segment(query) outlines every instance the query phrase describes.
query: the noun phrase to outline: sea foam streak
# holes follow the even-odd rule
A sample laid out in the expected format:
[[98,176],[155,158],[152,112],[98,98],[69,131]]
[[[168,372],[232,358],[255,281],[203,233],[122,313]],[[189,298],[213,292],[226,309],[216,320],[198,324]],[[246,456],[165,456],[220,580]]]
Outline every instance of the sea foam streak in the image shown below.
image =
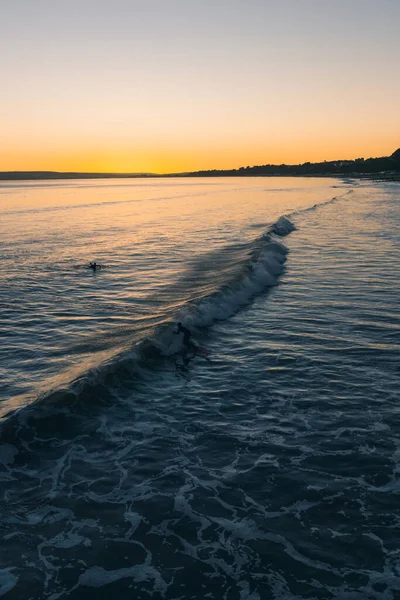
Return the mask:
[[[260,237],[253,242],[249,257],[243,263],[241,270],[235,279],[226,281],[223,285],[209,296],[192,302],[183,309],[177,316],[177,320],[181,321],[191,328],[211,326],[214,321],[227,319],[240,309],[245,306],[256,296],[269,287],[277,285],[278,279],[282,272],[288,250],[277,238],[285,236],[295,229],[294,224],[287,218],[282,216]],[[163,354],[169,354],[179,351],[181,347],[178,343],[174,343],[168,335],[154,340],[155,345],[160,348]]]

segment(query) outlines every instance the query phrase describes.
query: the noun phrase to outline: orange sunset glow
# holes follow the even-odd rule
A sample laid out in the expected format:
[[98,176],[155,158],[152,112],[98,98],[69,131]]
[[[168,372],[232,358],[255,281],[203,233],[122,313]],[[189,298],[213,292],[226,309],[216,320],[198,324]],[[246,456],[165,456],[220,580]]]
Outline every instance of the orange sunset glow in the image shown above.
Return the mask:
[[36,4],[24,0],[6,5],[0,24],[0,49],[4,58],[2,70],[3,92],[0,99],[1,129],[0,170],[38,170],[112,172],[149,172],[160,173],[229,168],[268,163],[277,164],[389,155],[400,143],[400,87],[395,78],[400,57],[397,29],[400,13],[399,4],[390,0],[321,3],[310,0],[301,3],[291,0],[280,3],[253,0],[245,5],[238,0],[228,3],[160,2],[82,2],[56,3],[45,0]]

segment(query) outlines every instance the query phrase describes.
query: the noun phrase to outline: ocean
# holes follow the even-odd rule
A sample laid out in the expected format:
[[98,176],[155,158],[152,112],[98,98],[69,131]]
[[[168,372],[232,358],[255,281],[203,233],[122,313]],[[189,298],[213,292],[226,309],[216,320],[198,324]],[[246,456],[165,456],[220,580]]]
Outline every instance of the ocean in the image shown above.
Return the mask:
[[[400,375],[399,371],[400,327],[400,183],[321,178],[247,178],[243,177],[0,182],[0,538],[0,595],[11,600],[201,599],[252,600],[394,600],[400,597]],[[188,328],[199,351],[186,350],[177,323]],[[102,266],[95,271],[87,268],[91,260]]]

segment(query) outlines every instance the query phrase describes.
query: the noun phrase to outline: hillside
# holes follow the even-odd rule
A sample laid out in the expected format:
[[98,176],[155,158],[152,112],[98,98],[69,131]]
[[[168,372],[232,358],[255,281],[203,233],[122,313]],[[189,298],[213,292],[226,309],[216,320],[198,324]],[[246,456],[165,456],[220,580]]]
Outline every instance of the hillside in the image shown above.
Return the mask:
[[192,172],[184,175],[191,176],[248,176],[252,175],[261,176],[336,176],[340,175],[355,176],[382,175],[400,177],[400,147],[391,155],[387,157],[373,158],[358,158],[354,160],[343,160],[327,161],[316,163],[307,162],[302,164],[294,165],[273,165],[269,164],[263,165],[242,167],[238,169],[226,170],[216,170]]
[[326,161],[315,163],[308,162],[296,165],[274,165],[270,164],[242,167],[238,169],[224,170],[207,170],[191,172],[166,174],[161,175],[146,173],[91,173],[69,172],[39,171],[16,171],[0,172],[0,180],[41,180],[64,179],[88,179],[111,178],[170,177],[202,177],[225,176],[354,176],[379,176],[379,178],[391,178],[396,179],[400,178],[400,148],[387,157],[365,159]]

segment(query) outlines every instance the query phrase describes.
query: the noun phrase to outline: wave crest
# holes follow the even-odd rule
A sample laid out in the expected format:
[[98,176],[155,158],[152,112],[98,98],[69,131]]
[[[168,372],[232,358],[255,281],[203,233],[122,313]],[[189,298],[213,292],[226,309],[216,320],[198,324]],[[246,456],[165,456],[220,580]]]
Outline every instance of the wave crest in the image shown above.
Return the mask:
[[78,401],[85,404],[93,402],[93,398],[102,401],[114,396],[112,390],[139,377],[142,367],[151,367],[151,361],[174,355],[182,350],[182,336],[174,335],[175,323],[180,321],[192,330],[194,336],[201,335],[201,330],[220,320],[225,320],[248,305],[256,297],[271,287],[276,286],[283,271],[288,251],[280,239],[296,229],[293,223],[286,217],[282,216],[261,235],[248,245],[244,246],[245,250],[234,276],[228,269],[222,282],[212,293],[187,302],[170,320],[156,327],[148,337],[138,341],[128,350],[118,354],[95,368],[86,372],[64,388],[50,391],[38,398],[39,404],[54,407],[70,407]]

